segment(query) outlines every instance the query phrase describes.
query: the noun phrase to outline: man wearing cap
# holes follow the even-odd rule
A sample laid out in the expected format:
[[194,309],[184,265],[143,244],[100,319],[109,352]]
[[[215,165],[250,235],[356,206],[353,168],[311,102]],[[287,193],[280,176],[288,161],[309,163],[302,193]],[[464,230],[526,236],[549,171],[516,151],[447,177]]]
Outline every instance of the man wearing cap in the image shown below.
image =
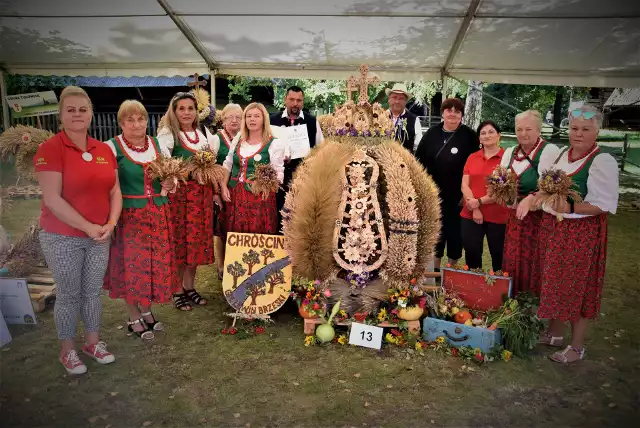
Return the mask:
[[389,114],[395,125],[395,139],[401,143],[406,148],[413,153],[416,149],[422,136],[421,124],[416,115],[406,110],[405,106],[410,98],[412,98],[411,94],[407,91],[406,85],[402,83],[396,83],[391,89],[387,88],[385,91],[388,97],[389,110]]

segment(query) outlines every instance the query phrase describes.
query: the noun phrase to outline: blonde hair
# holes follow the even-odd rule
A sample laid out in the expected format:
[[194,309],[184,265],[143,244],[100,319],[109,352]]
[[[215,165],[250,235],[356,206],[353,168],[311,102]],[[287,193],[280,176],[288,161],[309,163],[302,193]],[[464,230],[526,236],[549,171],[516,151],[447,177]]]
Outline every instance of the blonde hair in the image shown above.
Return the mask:
[[139,114],[143,116],[148,123],[149,116],[147,111],[143,104],[136,100],[125,100],[120,106],[117,115],[117,120],[119,125],[127,118],[135,114]]
[[229,103],[222,110],[221,114],[221,118],[224,122],[224,120],[229,112],[233,110],[239,110],[242,115],[243,111],[242,108],[239,104]]
[[267,111],[263,104],[254,102],[250,104],[244,109],[243,114],[241,126],[241,135],[244,140],[247,140],[249,137],[249,131],[246,122],[246,118],[247,112],[253,109],[258,109],[263,116],[263,121],[262,140],[265,144],[271,137],[271,129],[269,116]]
[[517,124],[518,121],[528,118],[531,118],[535,122],[538,127],[538,131],[542,129],[542,117],[540,113],[538,111],[530,109],[520,113],[515,116],[515,123]]
[[182,100],[188,99],[193,101],[196,112],[194,120],[191,125],[195,132],[199,127],[199,119],[197,109],[197,101],[195,97],[192,93],[184,92],[179,92],[172,98],[167,111],[162,120],[164,126],[168,128],[176,139],[181,130],[180,123],[175,113],[177,107],[177,103]]
[[[586,120],[590,120],[594,122],[595,127],[600,131],[603,119],[603,113],[595,107],[591,105],[584,105],[577,109],[573,110],[581,110],[581,112],[586,113],[588,112],[595,113],[595,116],[590,119],[584,119]],[[581,116],[577,118],[572,116],[571,111],[569,111],[569,124],[574,120],[581,118]]]
[[93,106],[91,100],[85,90],[79,87],[75,86],[66,86],[62,91],[59,98],[59,124],[60,122],[59,129],[61,130],[63,129],[62,118],[62,114],[64,107],[64,103],[67,98],[72,97],[81,97],[86,99],[89,105],[89,108],[93,117]]

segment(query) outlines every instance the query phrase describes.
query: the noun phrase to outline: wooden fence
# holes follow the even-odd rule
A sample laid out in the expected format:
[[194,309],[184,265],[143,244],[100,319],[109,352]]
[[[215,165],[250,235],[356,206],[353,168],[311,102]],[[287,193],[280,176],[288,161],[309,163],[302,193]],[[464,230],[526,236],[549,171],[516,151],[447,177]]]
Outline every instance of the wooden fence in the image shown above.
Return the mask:
[[[117,135],[121,132],[117,122],[117,113],[95,113],[89,131],[91,136],[101,141],[105,141]],[[46,116],[29,117],[14,119],[11,125],[17,125],[19,124],[48,130],[55,133],[59,132],[59,124],[57,115],[48,115]],[[163,114],[159,113],[154,113],[149,115],[148,134],[154,136],[156,135],[157,126]]]

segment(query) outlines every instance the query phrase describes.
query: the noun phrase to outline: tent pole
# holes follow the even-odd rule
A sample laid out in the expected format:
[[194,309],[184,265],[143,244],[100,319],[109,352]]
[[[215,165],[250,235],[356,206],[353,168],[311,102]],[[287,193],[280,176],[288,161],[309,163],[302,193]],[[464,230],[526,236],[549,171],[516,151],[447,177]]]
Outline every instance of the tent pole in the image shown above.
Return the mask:
[[209,71],[210,77],[210,88],[211,104],[215,109],[216,107],[216,70],[212,68],[211,67]]
[[7,95],[7,91],[5,77],[5,70],[0,68],[0,95],[2,99],[3,125],[3,130],[5,131],[11,126],[10,119],[10,114],[9,107],[8,103],[6,99]]

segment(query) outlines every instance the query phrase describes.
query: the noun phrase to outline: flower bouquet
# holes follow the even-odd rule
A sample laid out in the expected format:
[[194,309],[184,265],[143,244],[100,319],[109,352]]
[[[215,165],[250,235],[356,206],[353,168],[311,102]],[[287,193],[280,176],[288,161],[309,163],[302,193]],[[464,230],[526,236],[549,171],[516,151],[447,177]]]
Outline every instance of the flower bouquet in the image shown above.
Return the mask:
[[[582,198],[578,192],[573,187],[573,181],[567,173],[559,169],[551,168],[542,173],[538,180],[538,187],[539,191],[536,196],[534,203],[535,208],[540,208],[545,204],[556,211],[560,204],[570,199],[576,202],[582,202]],[[562,216],[558,215],[558,220],[562,220]]]
[[206,147],[205,149],[197,151],[188,161],[186,167],[186,171],[199,185],[208,185],[213,187],[215,193],[220,193],[220,189],[224,180],[225,172],[223,166],[216,164],[216,154],[217,153]]
[[[158,179],[161,183],[167,180],[172,180],[176,187],[180,181],[185,182],[185,178],[187,174],[184,161],[180,158],[169,158],[160,156],[158,157],[147,165],[147,172],[152,180]],[[163,188],[160,195],[167,196],[167,191]]]
[[325,315],[327,304],[327,299],[331,296],[331,292],[328,287],[318,280],[313,281],[300,277],[295,277],[292,281],[293,289],[291,296],[297,303],[300,313],[303,318],[317,318]]
[[254,173],[250,178],[253,182],[251,185],[251,192],[256,195],[261,195],[262,199],[266,200],[271,193],[278,191],[279,186],[279,182],[276,170],[275,170],[271,164],[260,163],[255,165],[255,169]]
[[416,285],[417,281],[412,278],[410,286],[399,286],[388,289],[389,301],[393,308],[392,311],[397,317],[404,320],[413,321],[419,319],[422,315],[426,306],[427,298],[424,291],[420,287]]
[[498,165],[491,174],[487,178],[487,192],[490,197],[492,197],[497,204],[506,205],[513,204],[517,199],[518,183],[516,173],[509,168]]

